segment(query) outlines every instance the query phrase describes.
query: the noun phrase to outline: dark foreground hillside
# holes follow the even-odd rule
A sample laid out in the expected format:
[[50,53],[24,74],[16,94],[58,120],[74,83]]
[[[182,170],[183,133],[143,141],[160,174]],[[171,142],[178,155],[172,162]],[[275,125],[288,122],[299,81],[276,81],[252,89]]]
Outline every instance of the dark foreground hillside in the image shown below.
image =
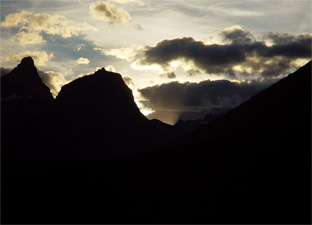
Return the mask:
[[292,74],[273,85],[231,111],[216,119],[209,124],[195,131],[176,144],[170,147],[160,158],[169,157],[166,166],[174,169],[174,173],[184,174],[183,180],[187,180],[193,204],[186,204],[190,211],[198,215],[204,216],[211,211],[211,221],[218,223],[311,223],[311,62]]
[[[207,223],[311,223],[311,61],[310,63],[260,93],[238,107],[219,117],[208,124],[174,142],[169,142],[180,135],[177,130],[158,121],[150,121],[140,114],[135,105],[131,93],[119,78],[105,71],[99,71],[92,76],[81,78],[64,87],[56,100],[31,100],[22,98],[2,102],[2,151],[2,223]],[[97,88],[97,82],[108,82],[119,90],[114,98],[128,109],[119,109],[120,105],[109,98],[106,92]]]

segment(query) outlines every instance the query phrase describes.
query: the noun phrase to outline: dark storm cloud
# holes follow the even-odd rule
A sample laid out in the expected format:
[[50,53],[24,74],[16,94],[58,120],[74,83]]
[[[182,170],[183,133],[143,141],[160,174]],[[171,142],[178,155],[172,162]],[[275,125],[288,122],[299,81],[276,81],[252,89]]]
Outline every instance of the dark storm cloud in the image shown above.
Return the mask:
[[222,107],[229,107],[231,108],[236,106],[258,92],[266,87],[273,82],[272,80],[268,81],[256,81],[254,80],[246,82],[232,82],[228,80],[217,80],[215,81],[207,80],[199,83],[195,83],[185,82],[187,83],[172,82],[165,84],[158,85],[138,90],[142,96],[149,101],[142,102],[145,106],[154,109],[185,110],[197,108]]
[[284,33],[276,33],[270,32],[263,37],[265,37],[272,40],[274,44],[288,44],[294,42],[299,42],[306,41],[306,39],[311,35],[305,34],[303,34],[296,36],[290,34]]
[[229,42],[233,44],[249,44],[255,41],[255,39],[252,34],[248,31],[246,31],[242,30],[239,26],[232,26],[234,27],[230,28],[223,30],[224,31],[220,33],[220,35],[223,39],[224,42]]
[[184,83],[174,82],[138,89],[139,93],[147,100],[141,102],[145,107],[155,110],[154,115],[157,115],[160,119],[162,113],[170,114],[186,112],[192,112],[201,116],[211,112],[215,112],[216,110],[229,109],[237,106],[268,86],[277,80],[273,78],[258,81],[256,80],[241,82],[232,82],[228,80],[220,80],[214,81],[208,80],[197,83],[192,83],[188,82]]
[[271,47],[269,47],[267,51],[260,51],[260,56],[268,57],[277,56],[283,56],[291,59],[296,58],[311,58],[311,48],[312,36],[309,34],[303,34],[296,36],[288,34],[269,33],[267,36],[268,39],[272,40],[273,44]]
[[259,41],[249,32],[242,29],[238,26],[234,26],[226,29],[220,34],[225,44],[206,44],[202,41],[196,40],[191,37],[180,38],[158,42],[155,47],[147,47],[144,52],[144,55],[135,62],[138,65],[142,65],[159,64],[164,70],[168,70],[171,62],[176,60],[181,61],[185,64],[190,64],[192,68],[188,67],[184,70],[199,71],[207,73],[222,74],[233,76],[238,73],[246,75],[251,74],[260,74],[266,76],[278,76],[282,73],[290,69],[293,65],[293,61],[297,59],[307,59],[311,58],[311,45],[312,37],[309,33],[296,36],[288,34],[281,34],[269,33],[264,38],[273,42],[271,46],[267,45],[263,40]]
[[231,66],[245,61],[245,54],[243,50],[237,45],[229,45],[225,46],[221,45],[205,45],[202,41],[197,41],[190,37],[185,37],[180,39],[166,40],[161,41],[154,47],[149,47],[146,51],[144,57],[140,63],[144,65],[145,64],[159,64],[165,68],[169,67],[169,62],[176,60],[191,61],[200,69],[202,69],[209,73],[213,73],[230,72]]

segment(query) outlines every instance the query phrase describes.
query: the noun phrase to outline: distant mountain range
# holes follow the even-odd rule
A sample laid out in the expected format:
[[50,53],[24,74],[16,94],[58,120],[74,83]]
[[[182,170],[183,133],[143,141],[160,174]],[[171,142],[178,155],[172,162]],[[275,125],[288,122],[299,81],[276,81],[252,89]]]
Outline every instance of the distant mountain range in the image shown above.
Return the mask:
[[236,108],[221,115],[208,115],[202,120],[185,122],[179,121],[174,127],[155,120],[149,120],[142,115],[134,101],[132,93],[119,74],[106,71],[102,69],[90,75],[79,78],[62,87],[58,96],[54,100],[49,90],[42,82],[31,58],[27,57],[10,73],[1,77],[2,207],[2,223],[213,223],[311,223],[311,62],[253,97]]
[[212,113],[208,113],[203,119],[191,120],[183,120],[179,119],[174,125],[174,127],[178,128],[185,132],[186,133],[193,131],[204,125],[206,125],[208,124],[220,116],[225,113],[225,112],[223,113],[215,113],[217,114]]

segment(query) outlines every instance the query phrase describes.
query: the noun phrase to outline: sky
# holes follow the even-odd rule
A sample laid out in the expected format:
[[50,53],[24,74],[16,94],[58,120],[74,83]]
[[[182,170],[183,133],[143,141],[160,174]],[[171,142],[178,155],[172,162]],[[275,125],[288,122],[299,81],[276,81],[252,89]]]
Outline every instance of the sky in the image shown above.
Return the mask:
[[273,1],[259,0],[239,1],[221,0],[216,1],[204,0],[185,1],[181,0],[134,0],[80,1],[68,0],[64,1],[30,0],[11,1],[1,0],[1,75],[5,74],[17,65],[24,56],[32,56],[39,73],[55,97],[65,84],[79,77],[91,74],[101,68],[121,74],[125,82],[132,90],[136,102],[142,113],[151,119],[156,118],[173,125],[178,119],[201,119],[208,113],[218,113],[234,107],[311,60],[311,47],[312,35],[311,20],[312,4],[310,0]]

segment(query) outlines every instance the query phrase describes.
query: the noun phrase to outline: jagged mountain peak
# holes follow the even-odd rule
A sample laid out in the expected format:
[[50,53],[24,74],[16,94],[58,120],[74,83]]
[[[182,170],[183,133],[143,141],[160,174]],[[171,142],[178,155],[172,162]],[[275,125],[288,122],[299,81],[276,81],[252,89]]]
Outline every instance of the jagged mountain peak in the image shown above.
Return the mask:
[[16,67],[9,73],[2,77],[1,78],[1,95],[2,99],[9,98],[12,96],[27,97],[45,99],[50,100],[54,99],[49,89],[42,81],[35,66],[34,61],[31,57],[26,57],[22,59],[20,64]]
[[62,108],[69,110],[73,110],[75,114],[83,114],[87,117],[91,117],[90,113],[92,112],[93,116],[102,118],[109,117],[117,119],[121,117],[124,118],[141,118],[146,119],[141,113],[136,104],[130,88],[124,82],[120,74],[107,71],[103,68],[92,74],[81,77],[73,81],[66,85],[64,85],[56,98],[57,103],[62,105]]
[[127,87],[124,83],[124,82],[121,75],[117,73],[106,71],[103,67],[92,74],[83,76],[76,79],[70,83],[76,84],[81,83],[85,83],[89,85],[96,86],[101,86],[106,84],[109,85],[117,85],[121,87]]
[[33,61],[32,57],[28,56],[29,57],[24,57],[21,61],[21,63],[17,66],[30,67],[35,67],[34,60]]

